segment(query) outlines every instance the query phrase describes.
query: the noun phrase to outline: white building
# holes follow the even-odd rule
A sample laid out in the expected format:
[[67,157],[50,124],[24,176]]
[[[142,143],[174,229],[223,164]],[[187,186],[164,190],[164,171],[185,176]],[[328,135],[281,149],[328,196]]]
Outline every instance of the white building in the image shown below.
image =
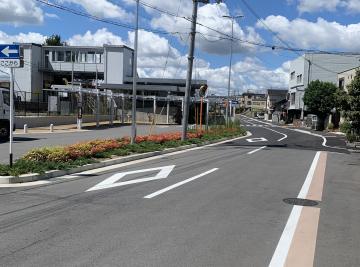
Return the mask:
[[359,59],[355,57],[340,55],[316,53],[307,53],[291,62],[290,67],[289,96],[289,107],[288,111],[290,117],[301,118],[302,110],[306,111],[303,100],[304,92],[310,82],[317,80],[335,83],[338,84],[338,73],[339,73],[345,70],[359,66]]
[[[96,78],[101,81],[101,89],[110,89],[118,92],[127,93],[132,90],[133,65],[133,49],[126,46],[105,45],[101,47],[99,46],[48,46],[30,43],[28,44],[20,44],[24,62],[24,67],[15,69],[15,89],[17,96],[26,101],[38,101],[42,96],[43,89],[50,89],[52,84],[64,85],[73,82],[80,82],[87,84],[93,84]],[[166,96],[172,93],[175,95],[183,95],[185,91],[185,79],[160,79],[138,78],[138,94],[145,95],[157,95]],[[200,81],[194,80],[192,83],[193,92],[207,82],[204,80]]]
[[347,87],[353,80],[356,74],[356,71],[359,70],[359,67],[356,67],[342,72],[338,74],[338,87],[346,91],[346,92],[348,91]]

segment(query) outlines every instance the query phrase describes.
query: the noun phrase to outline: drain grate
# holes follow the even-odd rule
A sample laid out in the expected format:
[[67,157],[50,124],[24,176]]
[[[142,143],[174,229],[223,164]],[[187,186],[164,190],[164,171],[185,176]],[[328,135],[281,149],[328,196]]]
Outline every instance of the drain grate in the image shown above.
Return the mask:
[[286,198],[282,200],[287,204],[301,206],[317,206],[319,203],[316,201],[307,199],[295,198]]

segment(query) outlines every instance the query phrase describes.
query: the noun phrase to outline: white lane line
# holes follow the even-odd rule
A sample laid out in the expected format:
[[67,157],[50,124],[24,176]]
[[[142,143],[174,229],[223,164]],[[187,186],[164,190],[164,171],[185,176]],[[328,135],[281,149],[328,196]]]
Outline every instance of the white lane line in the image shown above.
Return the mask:
[[283,137],[277,140],[279,142],[287,138],[288,136],[285,134],[275,130],[268,128],[265,127],[265,129],[272,131],[281,135],[283,135]]
[[[281,236],[269,265],[269,267],[280,267],[284,266],[291,244],[300,216],[303,206],[293,206],[293,208]],[[317,152],[313,160],[310,168],[307,175],[304,183],[298,195],[298,198],[306,198],[309,189],[311,184],[316,167],[318,163],[319,157],[321,152]]]
[[249,155],[250,155],[259,151],[267,147],[265,146],[261,146],[263,147],[260,147],[247,153]]
[[346,150],[347,150],[346,148],[338,147],[334,147],[326,145],[327,141],[327,140],[324,136],[310,132],[304,130],[298,129],[288,129],[294,131],[296,131],[297,132],[306,134],[322,138],[323,140],[322,146],[329,148],[339,149]]
[[155,197],[166,192],[178,187],[192,181],[202,177],[218,170],[218,168],[214,168],[210,170],[195,176],[177,183],[160,190],[146,196],[144,198],[150,199]]

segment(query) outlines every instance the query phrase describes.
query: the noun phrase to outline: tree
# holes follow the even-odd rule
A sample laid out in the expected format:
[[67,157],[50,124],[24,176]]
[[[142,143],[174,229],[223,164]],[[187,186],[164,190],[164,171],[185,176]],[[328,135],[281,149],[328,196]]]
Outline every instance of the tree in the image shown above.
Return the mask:
[[57,34],[54,34],[46,38],[45,43],[43,44],[50,46],[62,46],[63,44],[61,40],[61,36]]
[[345,117],[351,122],[351,127],[353,131],[356,135],[360,135],[360,70],[358,69],[354,78],[351,83],[347,86],[348,92],[349,93],[345,95],[341,98],[343,99],[342,104],[342,109],[344,112]]
[[339,94],[338,89],[335,84],[329,82],[325,82],[317,80],[311,82],[305,92],[303,100],[309,111],[317,115],[321,119],[325,119],[326,115],[330,114],[332,109],[338,106],[338,100],[337,95]]

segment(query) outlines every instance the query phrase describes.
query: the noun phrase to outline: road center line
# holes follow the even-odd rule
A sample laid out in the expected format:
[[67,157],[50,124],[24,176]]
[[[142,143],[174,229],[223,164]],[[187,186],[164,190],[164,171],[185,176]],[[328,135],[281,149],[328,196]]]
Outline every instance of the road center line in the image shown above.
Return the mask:
[[249,155],[253,154],[267,147],[265,146],[261,146],[263,147],[260,147],[247,153]]
[[150,199],[155,197],[166,192],[178,187],[185,184],[209,174],[218,170],[218,168],[214,168],[210,170],[202,173],[193,177],[187,179],[172,185],[157,191],[144,197],[145,198]]
[[[294,251],[290,248],[299,247],[299,240],[303,242],[304,240],[303,236],[307,235],[307,242],[313,244],[316,242],[317,226],[318,220],[308,221],[310,220],[300,220],[301,215],[306,217],[306,214],[301,214],[304,208],[301,206],[294,206],[289,217],[272,258],[269,267],[295,266],[290,264],[290,262],[294,263],[292,259],[301,257],[308,262],[312,262],[313,260],[314,253],[305,255],[298,252],[296,256],[294,256]],[[313,160],[303,185],[297,197],[303,199],[307,198],[312,182],[316,170],[318,165],[321,161],[326,160],[326,157],[320,155],[322,152],[317,152]],[[312,233],[309,236],[309,232],[304,231],[300,233],[297,231],[296,239],[294,236],[297,229],[310,229]],[[311,211],[315,215],[319,215],[319,211]],[[308,224],[316,224],[316,227]],[[313,249],[315,250],[315,245],[312,245]],[[303,235],[299,238],[299,234]],[[301,245],[306,246],[303,243]],[[316,208],[311,208],[314,209],[320,209]],[[319,165],[326,166],[321,164]]]

